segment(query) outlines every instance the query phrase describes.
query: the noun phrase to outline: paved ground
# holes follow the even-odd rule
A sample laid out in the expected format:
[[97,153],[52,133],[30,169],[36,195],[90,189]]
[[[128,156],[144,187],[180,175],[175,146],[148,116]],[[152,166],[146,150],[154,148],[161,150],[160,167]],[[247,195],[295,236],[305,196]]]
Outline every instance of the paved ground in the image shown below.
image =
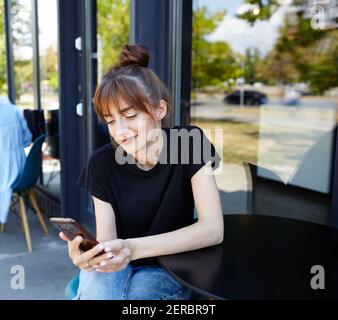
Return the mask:
[[[50,234],[47,236],[44,235],[36,217],[31,210],[28,215],[32,237],[33,247],[33,253],[27,253],[25,238],[18,217],[11,213],[7,222],[5,233],[0,233],[0,300],[14,300],[28,299],[41,300],[60,300],[64,299],[64,291],[68,282],[78,271],[68,258],[67,247],[65,243],[58,238],[56,229],[48,223]],[[19,274],[21,274],[21,270],[24,270],[24,289],[13,289],[11,285],[19,284]]]

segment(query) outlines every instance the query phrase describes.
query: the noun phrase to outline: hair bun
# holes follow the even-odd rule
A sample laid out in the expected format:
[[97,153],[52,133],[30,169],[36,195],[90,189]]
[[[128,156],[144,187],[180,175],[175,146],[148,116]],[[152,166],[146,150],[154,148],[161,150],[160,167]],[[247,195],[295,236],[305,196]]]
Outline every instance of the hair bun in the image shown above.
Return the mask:
[[120,66],[137,65],[146,68],[148,67],[150,55],[149,53],[149,49],[144,46],[140,45],[132,45],[127,44],[123,45],[122,50],[120,54]]

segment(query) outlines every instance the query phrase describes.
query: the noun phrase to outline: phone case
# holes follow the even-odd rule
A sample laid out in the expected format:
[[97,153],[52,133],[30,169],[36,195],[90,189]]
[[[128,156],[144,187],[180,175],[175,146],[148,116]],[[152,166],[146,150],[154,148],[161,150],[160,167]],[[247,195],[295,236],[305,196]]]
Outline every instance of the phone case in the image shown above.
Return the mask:
[[84,239],[83,240],[79,247],[82,251],[86,251],[92,248],[98,244],[98,242],[86,229],[73,219],[71,218],[49,218],[50,222],[60,231],[64,233],[70,240],[73,240],[76,236],[80,236]]

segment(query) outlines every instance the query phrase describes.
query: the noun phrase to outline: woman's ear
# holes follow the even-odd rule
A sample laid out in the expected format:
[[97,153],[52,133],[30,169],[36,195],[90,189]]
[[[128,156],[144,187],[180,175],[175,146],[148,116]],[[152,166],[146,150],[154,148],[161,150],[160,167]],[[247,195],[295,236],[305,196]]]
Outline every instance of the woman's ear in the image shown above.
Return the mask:
[[158,121],[162,120],[165,116],[167,112],[167,104],[165,100],[160,100],[160,104],[159,105],[156,109],[155,114],[156,114],[156,118]]

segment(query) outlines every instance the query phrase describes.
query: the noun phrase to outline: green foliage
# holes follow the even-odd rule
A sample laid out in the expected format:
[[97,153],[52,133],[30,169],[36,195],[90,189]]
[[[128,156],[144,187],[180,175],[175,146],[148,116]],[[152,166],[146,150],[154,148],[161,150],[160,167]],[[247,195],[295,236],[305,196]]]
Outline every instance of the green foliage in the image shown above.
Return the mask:
[[211,42],[206,40],[207,36],[214,32],[224,18],[226,11],[219,11],[215,13],[210,13],[205,6],[193,10],[193,17],[192,55],[192,86],[193,92],[203,90],[208,86],[215,86],[227,91],[232,84],[231,79],[235,79],[241,76],[242,71],[240,65],[240,61],[241,57],[237,56],[232,50],[228,43],[224,41]]
[[47,83],[50,88],[52,88],[55,92],[58,88],[58,79],[57,58],[57,51],[55,47],[51,46],[46,49],[46,50],[43,55],[40,56],[40,68],[41,72],[40,74],[41,82]]
[[4,22],[4,4],[5,3],[1,2],[0,7],[0,95],[3,95],[7,93],[7,76],[6,71],[7,73],[6,66],[6,48],[5,43]]
[[324,52],[320,52],[320,50],[316,50],[316,56],[314,56],[314,60],[311,66],[307,72],[307,77],[312,91],[319,94],[324,92],[324,91],[333,87],[338,87],[338,73],[337,69],[338,61],[338,30],[330,32],[330,34],[319,42],[318,47]]
[[[258,61],[256,65],[256,70],[259,77],[269,84],[291,83],[300,81],[308,83],[313,92],[320,94],[329,89],[338,86],[338,71],[336,67],[338,62],[337,30],[314,30],[311,26],[311,19],[305,16],[305,11],[308,3],[304,0],[294,0],[293,6],[298,9],[291,12],[286,15],[282,26],[279,30],[279,35],[276,43],[274,47],[267,55],[263,61]],[[264,7],[270,14],[260,14],[254,17],[250,17],[245,15],[238,16],[252,24],[258,20],[267,20],[279,5],[274,1],[268,1]],[[260,1],[250,0],[245,2],[261,6]]]
[[278,0],[269,0],[265,1],[261,0],[244,0],[244,4],[248,5],[248,9],[244,13],[236,15],[239,18],[246,20],[250,25],[254,25],[257,20],[269,20],[273,13],[278,9],[280,4]]
[[244,62],[244,75],[245,83],[253,84],[256,82],[261,82],[263,79],[258,71],[258,69],[260,65],[264,65],[265,61],[262,60],[261,55],[258,49],[256,48],[247,48],[245,53]]
[[29,93],[31,94],[33,89],[32,88],[33,77],[32,73],[33,67],[32,60],[19,60],[15,61],[14,69],[15,75],[15,83],[17,99],[23,94],[25,93]]
[[102,43],[102,50],[101,63],[102,73],[106,72],[111,66],[119,62],[118,58],[122,45],[129,42],[129,33],[130,15],[129,11],[130,5],[130,0],[97,0],[97,25],[98,41]]

